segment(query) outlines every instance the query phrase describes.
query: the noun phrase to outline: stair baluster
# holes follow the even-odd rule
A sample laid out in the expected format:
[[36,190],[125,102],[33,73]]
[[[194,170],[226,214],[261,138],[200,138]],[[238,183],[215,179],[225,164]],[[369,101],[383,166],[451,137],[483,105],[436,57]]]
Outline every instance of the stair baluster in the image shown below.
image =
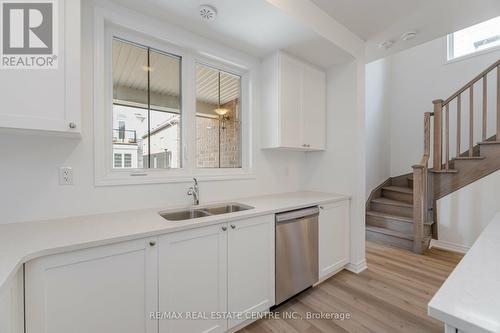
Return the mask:
[[469,111],[469,157],[473,157],[473,143],[474,135],[473,137],[474,127],[474,113],[473,115],[474,107],[474,101],[473,88],[473,84],[469,89],[470,92],[469,97],[469,104],[470,102]]

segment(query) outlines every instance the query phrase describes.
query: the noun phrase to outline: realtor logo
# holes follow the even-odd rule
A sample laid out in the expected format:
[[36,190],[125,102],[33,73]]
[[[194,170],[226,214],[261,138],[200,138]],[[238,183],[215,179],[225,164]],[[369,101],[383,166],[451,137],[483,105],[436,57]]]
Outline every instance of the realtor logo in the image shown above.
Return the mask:
[[57,68],[57,40],[56,27],[57,12],[55,9],[57,0],[52,0],[28,2],[16,0],[0,0],[1,16],[2,22],[1,26],[2,30],[1,57],[0,68],[5,69],[53,69]]

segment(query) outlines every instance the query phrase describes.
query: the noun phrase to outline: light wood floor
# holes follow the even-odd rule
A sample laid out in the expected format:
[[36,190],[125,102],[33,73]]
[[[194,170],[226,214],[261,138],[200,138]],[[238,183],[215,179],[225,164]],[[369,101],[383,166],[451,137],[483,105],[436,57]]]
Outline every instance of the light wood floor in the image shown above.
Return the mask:
[[351,332],[355,333],[372,332],[444,332],[443,324],[427,316],[427,304],[446,278],[461,259],[462,255],[431,248],[425,255],[416,255],[408,251],[367,242],[366,249],[368,269],[357,275],[347,271],[343,271],[316,287],[306,291],[275,309],[279,314],[295,312],[303,317],[307,312],[350,313],[352,318],[347,320],[308,319],[262,319],[238,332],[242,333],[298,333]]

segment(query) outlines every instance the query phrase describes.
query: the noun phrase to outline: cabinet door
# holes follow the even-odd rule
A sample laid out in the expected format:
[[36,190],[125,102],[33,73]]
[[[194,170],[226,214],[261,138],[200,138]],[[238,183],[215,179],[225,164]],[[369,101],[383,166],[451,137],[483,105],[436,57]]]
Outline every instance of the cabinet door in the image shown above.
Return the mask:
[[349,254],[349,239],[350,235],[349,228],[349,201],[339,202],[321,206],[319,218],[319,279],[323,280],[339,270],[348,262]]
[[[267,310],[274,305],[274,280],[274,246],[275,242],[274,214],[230,223],[228,242],[228,311],[232,313],[258,312]],[[229,320],[229,327],[232,328],[245,320],[245,314],[241,318]]]
[[308,66],[304,66],[303,85],[302,117],[303,121],[303,140],[308,149],[322,150],[326,148],[326,77],[324,73],[318,70]]
[[81,77],[80,44],[81,39],[80,26],[80,0],[60,0],[55,2],[57,11],[53,20],[56,33],[54,45],[57,45],[57,54],[58,64],[57,68],[45,69],[17,69],[1,70],[0,79],[1,96],[2,105],[0,109],[0,128],[11,128],[27,130],[36,130],[73,135],[80,134],[81,124],[80,81]]
[[0,292],[0,333],[24,333],[24,324],[23,281],[23,267],[19,271],[10,282],[6,284]]
[[302,122],[301,115],[302,93],[302,79],[303,65],[298,61],[284,54],[280,56],[280,97],[279,101],[280,105],[280,115],[279,119],[280,127],[280,146],[286,148],[302,148],[304,143],[302,139]]
[[150,313],[157,311],[157,257],[156,246],[151,246],[154,239],[138,240],[39,258],[27,263],[25,272],[26,314],[27,333],[105,332],[110,333],[152,333],[157,331],[157,321],[149,319]]
[[[227,312],[227,224],[206,227],[170,234],[160,237],[159,246],[159,309],[161,313],[179,314],[181,318],[159,320],[159,333],[168,333],[188,332],[192,333],[211,332],[224,332],[228,326],[226,318],[216,319],[211,319],[210,314],[214,312]],[[203,315],[207,315],[207,319],[199,318]]]

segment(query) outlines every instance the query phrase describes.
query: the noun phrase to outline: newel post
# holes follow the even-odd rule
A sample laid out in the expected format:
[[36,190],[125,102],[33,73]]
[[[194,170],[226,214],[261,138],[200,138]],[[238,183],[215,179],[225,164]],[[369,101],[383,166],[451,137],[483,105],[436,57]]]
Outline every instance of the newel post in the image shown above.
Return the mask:
[[433,101],[434,107],[434,126],[433,149],[433,166],[434,170],[438,171],[442,169],[442,115],[443,105],[444,101],[440,99]]
[[425,203],[426,197],[425,198],[426,190],[426,175],[427,171],[425,166],[419,165],[414,165],[413,168],[413,221],[414,219],[413,228],[413,234],[414,238],[413,249],[414,253],[421,254],[423,251],[422,245],[424,232],[424,225],[426,217],[426,207]]

